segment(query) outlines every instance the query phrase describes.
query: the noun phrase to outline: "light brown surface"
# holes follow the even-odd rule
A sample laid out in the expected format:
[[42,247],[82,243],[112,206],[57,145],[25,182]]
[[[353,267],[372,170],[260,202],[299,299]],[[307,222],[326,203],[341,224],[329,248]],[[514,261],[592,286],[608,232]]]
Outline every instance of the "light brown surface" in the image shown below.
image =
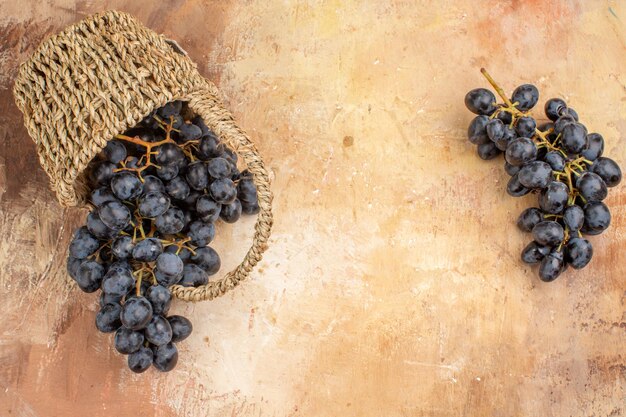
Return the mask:
[[[517,213],[534,202],[532,195],[518,200],[506,196],[502,161],[481,162],[463,135],[471,116],[461,103],[467,89],[486,85],[477,70],[484,65],[509,91],[520,82],[536,82],[544,99],[556,95],[566,98],[592,130],[601,132],[607,141],[606,153],[626,167],[626,6],[616,2],[475,2],[329,1],[311,2],[225,1],[129,2],[40,2],[26,1],[3,3],[0,9],[0,293],[0,416],[97,416],[146,414],[160,416],[338,416],[465,416],[484,415],[617,416],[626,415],[626,252],[626,196],[621,185],[609,194],[613,223],[607,234],[591,238],[596,252],[590,266],[547,285],[539,282],[532,269],[521,265],[517,255],[528,239],[513,226]],[[220,300],[193,305],[178,303],[173,310],[190,316],[196,332],[183,344],[179,367],[169,374],[130,375],[107,335],[98,334],[93,325],[96,299],[73,289],[63,269],[70,231],[83,220],[84,212],[61,209],[54,201],[8,90],[17,66],[44,36],[91,12],[114,7],[133,13],[149,26],[178,40],[199,64],[200,71],[216,82],[241,124],[255,140],[274,175],[276,226],[269,251],[254,278]],[[217,244],[228,266],[235,265],[245,249],[237,240],[250,237],[251,219],[219,230]]]

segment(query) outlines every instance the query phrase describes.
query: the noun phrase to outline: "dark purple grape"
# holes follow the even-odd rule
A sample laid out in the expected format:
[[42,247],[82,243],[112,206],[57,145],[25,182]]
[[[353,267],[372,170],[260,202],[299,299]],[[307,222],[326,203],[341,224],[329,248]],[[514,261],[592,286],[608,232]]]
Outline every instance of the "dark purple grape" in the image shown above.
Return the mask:
[[517,87],[514,91],[511,98],[511,103],[518,103],[516,107],[522,111],[527,111],[534,107],[537,103],[539,98],[539,93],[537,87],[531,84],[524,84]]
[[467,93],[465,97],[465,106],[472,112],[479,115],[491,115],[496,109],[496,100],[494,94],[489,90],[482,88],[476,88]]
[[198,153],[199,157],[203,160],[207,160],[211,158],[219,157],[223,153],[224,149],[223,145],[215,135],[211,133],[202,137],[199,144],[199,149]]
[[84,261],[84,259],[78,259],[71,256],[68,256],[67,261],[67,271],[71,278],[75,280],[76,279],[76,275],[80,266]]
[[159,255],[156,261],[156,269],[162,274],[173,277],[181,277],[183,270],[183,262],[180,257],[175,254],[169,253],[163,253]]
[[518,228],[523,231],[529,233],[539,223],[545,219],[541,210],[533,207],[534,208],[528,208],[523,211],[518,218],[517,223]]
[[172,338],[172,329],[169,322],[163,317],[158,315],[154,315],[151,320],[146,327],[144,331],[145,337],[147,341],[156,346],[160,346],[170,342]]
[[163,251],[163,247],[161,241],[155,238],[146,238],[136,243],[133,249],[132,254],[133,259],[143,262],[151,262],[156,260]]
[[507,193],[514,197],[520,197],[525,195],[529,193],[531,190],[523,186],[519,181],[519,172],[511,176],[511,177],[507,184]]
[[531,161],[522,167],[517,175],[520,183],[525,187],[531,189],[539,189],[547,187],[552,179],[552,168],[546,162],[540,161]]
[[141,373],[147,370],[153,362],[153,352],[151,348],[145,347],[140,347],[139,350],[133,353],[128,355],[128,363],[129,369],[135,373]]
[[169,102],[162,107],[157,110],[157,114],[167,122],[171,116],[179,115],[182,110],[183,101],[173,101]]
[[179,200],[183,200],[189,195],[190,191],[190,187],[188,183],[180,176],[173,179],[166,184],[166,190],[169,195],[173,198]]
[[93,164],[93,166],[89,172],[90,179],[94,184],[99,185],[108,185],[113,177],[116,166],[112,163],[108,161],[100,161]]
[[178,176],[179,172],[179,169],[177,165],[163,165],[156,169],[156,175],[161,179],[165,181],[168,181],[173,179]]
[[176,366],[178,359],[178,352],[176,346],[172,342],[153,348],[154,357],[153,362],[154,367],[158,370],[162,372],[167,372],[172,370]]
[[583,234],[596,235],[601,233],[609,227],[611,220],[611,215],[607,206],[602,202],[592,202],[585,205],[583,208],[585,215],[584,224],[581,230]]
[[486,126],[490,119],[487,116],[481,115],[475,117],[470,123],[467,134],[469,141],[473,144],[477,145],[488,142],[489,138],[486,131]]
[[477,148],[477,153],[480,158],[484,160],[490,160],[496,158],[500,153],[500,151],[494,143],[490,142],[491,143],[480,144]]
[[125,328],[133,330],[140,330],[146,327],[152,318],[153,313],[152,310],[152,306],[146,298],[142,296],[132,296],[126,300],[122,308],[120,316],[121,322]]
[[218,254],[213,248],[207,246],[205,247],[201,247],[196,249],[194,254],[191,255],[190,260],[194,263],[200,267],[209,275],[213,275],[218,272],[221,266],[221,262],[220,258]]
[[182,276],[180,275],[167,275],[163,273],[160,271],[156,270],[155,273],[155,277],[158,284],[162,286],[169,287],[176,284],[181,280]]
[[[504,168],[506,173],[510,176],[512,176],[518,173],[521,168],[521,166],[515,166],[510,164],[506,161],[505,160]],[[241,201],[241,197],[239,197],[240,199]]]
[[512,114],[506,111],[500,111],[496,117],[496,118],[500,120],[506,125],[510,125],[512,121]]
[[212,178],[217,179],[225,178],[230,177],[231,173],[231,165],[227,159],[218,157],[219,158],[214,158],[208,161],[207,165],[208,173]]
[[116,332],[114,340],[114,344],[117,351],[122,354],[130,354],[138,351],[142,346],[144,342],[144,335],[140,332],[132,330],[122,327],[120,327]]
[[515,128],[516,132],[519,137],[530,137],[534,136],[537,125],[535,119],[529,116],[524,116],[517,119]]
[[236,200],[232,203],[224,205],[221,208],[220,214],[220,218],[227,223],[234,223],[240,219],[242,212],[242,204],[238,199],[234,199]]
[[84,259],[95,252],[98,249],[100,245],[96,237],[93,236],[85,226],[77,229],[69,246],[69,255],[74,258],[79,259]]
[[497,119],[491,119],[486,125],[485,130],[489,139],[495,143],[504,136],[504,131],[505,125],[501,120]]
[[126,171],[115,173],[111,180],[111,188],[116,197],[122,200],[130,200],[139,196],[143,190],[143,185],[139,178],[133,173]]
[[100,219],[96,212],[92,210],[88,215],[86,222],[87,228],[92,235],[99,239],[103,240],[107,240],[116,235],[117,231],[111,229],[104,224]]
[[556,151],[549,151],[545,156],[543,160],[551,166],[552,170],[561,172],[564,171],[565,167],[566,160],[564,156],[560,152]]
[[99,207],[106,202],[113,201],[118,201],[117,199],[109,187],[100,187],[91,192],[90,200],[95,207]]
[[556,121],[560,117],[562,113],[567,107],[566,103],[562,99],[556,98],[552,98],[547,101],[544,108],[546,116],[552,121]]
[[141,216],[145,218],[153,218],[161,215],[169,209],[170,205],[170,200],[169,196],[162,192],[158,191],[151,191],[138,199],[138,210]]
[[600,134],[596,133],[591,133],[587,135],[587,148],[582,151],[581,156],[590,161],[594,161],[600,157],[603,153],[604,149],[604,139]]
[[495,143],[496,146],[500,151],[505,152],[511,142],[518,138],[517,134],[515,130],[507,125],[504,128],[504,135],[497,141]]
[[209,182],[209,178],[207,170],[207,167],[204,162],[198,161],[191,164],[187,167],[186,178],[188,185],[195,190],[199,191],[203,190],[207,187]]
[[236,199],[237,195],[237,190],[235,185],[231,179],[225,178],[221,178],[223,179],[218,179],[212,182],[209,187],[210,193],[214,201],[220,204],[230,204]]
[[577,231],[581,229],[584,223],[584,211],[580,206],[576,205],[570,205],[564,210],[563,215],[563,222],[567,229],[571,231]]
[[161,233],[165,235],[175,234],[180,232],[185,227],[184,215],[183,211],[175,207],[171,207],[171,208],[161,215],[156,218],[155,222],[155,226],[157,230]]
[[117,140],[113,140],[108,142],[103,151],[105,156],[109,162],[114,164],[118,164],[126,158],[127,154],[127,150],[125,144]]
[[551,246],[551,247],[559,245],[563,241],[564,237],[564,231],[562,226],[558,222],[554,221],[542,221],[533,227],[532,232],[534,240],[540,245]]
[[582,269],[589,263],[593,255],[593,248],[591,244],[588,240],[581,238],[575,237],[570,239],[566,246],[565,255],[565,261],[575,269]]
[[109,295],[122,297],[127,294],[130,289],[134,287],[135,283],[135,280],[129,270],[125,270],[121,268],[112,269],[110,268],[105,275],[102,282],[102,291]]
[[238,157],[236,153],[231,149],[227,147],[225,147],[221,156],[223,158],[229,160],[233,165],[234,163],[235,167],[238,160]]
[[551,248],[548,246],[541,245],[534,241],[531,241],[523,250],[521,254],[521,258],[524,263],[531,264],[535,264],[540,262],[544,257],[550,253]]
[[157,113],[156,114],[156,110],[155,110],[145,117],[140,123],[142,126],[151,129],[157,129],[159,128],[159,124],[155,117]]
[[199,127],[200,128],[202,132],[202,136],[204,136],[208,135],[212,133],[205,123],[203,119],[199,116],[195,116],[192,120],[192,123]]
[[562,212],[566,206],[569,198],[569,189],[564,183],[557,181],[553,181],[548,184],[548,186],[541,191],[539,198],[539,206],[544,212],[552,214],[558,214]]
[[98,210],[98,215],[105,225],[114,230],[122,230],[131,222],[131,214],[129,209],[125,205],[118,201],[108,201],[100,206]]
[[151,175],[144,176],[143,194],[145,195],[152,191],[165,192],[165,187],[162,181],[157,176]]
[[585,172],[576,179],[576,187],[583,198],[588,202],[602,201],[607,197],[608,193],[607,187],[601,177],[593,172]]
[[179,134],[183,141],[199,140],[202,135],[202,131],[201,128],[191,123],[183,123],[180,128],[180,132]]
[[174,245],[169,245],[165,250],[166,253],[173,253],[180,257],[183,261],[185,263],[190,259],[191,255],[191,253],[187,248],[183,247],[179,249],[178,247]]
[[117,330],[122,324],[120,320],[121,311],[122,309],[120,305],[111,303],[112,304],[107,304],[100,309],[96,316],[95,322],[97,328],[100,332],[107,333],[113,332]]
[[242,207],[242,213],[248,215],[253,215],[259,213],[260,209],[258,202],[250,202],[250,203],[243,201],[241,201]]
[[195,209],[197,201],[203,194],[200,192],[193,190],[189,192],[189,195],[179,204],[183,207],[188,211],[196,210]]
[[99,289],[105,272],[103,266],[95,261],[87,260],[81,263],[76,273],[75,280],[81,290],[87,293],[92,293]]
[[100,307],[104,307],[107,304],[120,304],[123,297],[124,296],[112,295],[102,292],[100,294],[99,303]]
[[519,166],[531,161],[537,157],[537,147],[530,138],[517,138],[510,143],[506,150],[505,156],[507,161],[512,165]]
[[599,175],[608,187],[613,187],[617,185],[621,182],[622,177],[622,173],[620,168],[615,161],[609,158],[605,157],[598,157],[596,161],[591,165],[590,170],[595,173]]
[[562,147],[568,154],[580,154],[587,146],[587,130],[581,123],[569,123],[563,127],[561,138]]
[[120,236],[113,240],[111,246],[111,250],[114,256],[119,259],[125,259],[131,256],[134,245],[132,238],[129,236]]
[[132,156],[128,156],[125,160],[124,162],[124,166],[127,168],[135,169],[139,167],[139,159],[136,157]]
[[153,314],[158,315],[166,315],[170,308],[172,300],[172,295],[169,289],[162,285],[154,285],[149,287],[146,291],[145,296],[151,304],[153,309]]
[[569,124],[576,123],[576,120],[572,117],[568,115],[561,115],[554,123],[554,133],[558,135],[562,133],[564,128]]
[[208,275],[206,271],[197,265],[193,264],[187,264],[184,266],[183,277],[179,284],[186,287],[196,287],[208,284]]
[[202,195],[196,202],[196,210],[199,216],[208,222],[212,222],[218,219],[221,208],[221,205],[215,202],[211,197],[207,195]]
[[553,281],[560,275],[564,268],[564,261],[563,252],[553,251],[546,256],[542,259],[539,269],[539,275],[541,280],[545,282],[549,282]]
[[177,343],[184,340],[192,333],[193,329],[192,323],[186,318],[182,316],[176,315],[171,316],[166,318],[170,324],[172,331],[172,337],[171,342]]
[[569,107],[566,108],[561,111],[561,115],[566,115],[571,117],[577,122],[579,121],[579,117],[577,113],[573,108]]
[[542,132],[546,132],[549,130],[554,128],[554,123],[552,122],[546,122],[539,125],[538,125],[537,129]]
[[[155,158],[157,163],[161,166],[166,165],[171,165],[178,164],[181,160],[185,159],[185,155],[181,148],[177,145],[173,143],[165,143],[156,148],[156,154]],[[156,174],[163,178],[158,173]]]
[[213,223],[207,223],[200,220],[197,220],[192,222],[189,226],[188,236],[191,240],[192,244],[202,247],[208,245],[213,239],[215,235],[215,227]]

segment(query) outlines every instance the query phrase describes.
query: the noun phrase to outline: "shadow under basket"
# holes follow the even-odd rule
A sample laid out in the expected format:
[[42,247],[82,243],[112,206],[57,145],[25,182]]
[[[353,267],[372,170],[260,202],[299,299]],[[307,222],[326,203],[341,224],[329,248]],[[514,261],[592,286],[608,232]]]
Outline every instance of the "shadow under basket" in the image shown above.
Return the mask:
[[174,100],[186,101],[190,109],[204,119],[206,125],[241,157],[252,174],[258,191],[259,211],[251,247],[240,264],[220,279],[196,288],[174,286],[170,289],[177,298],[187,301],[208,300],[222,295],[245,279],[260,260],[266,248],[273,222],[271,208],[272,197],[268,173],[258,152],[245,133],[236,125],[231,114],[223,105],[216,87],[198,73],[196,66],[178,45],[144,26],[130,15],[115,11],[108,11],[90,17],[45,40],[20,68],[15,82],[14,93],[16,104],[23,113],[25,125],[35,143],[40,162],[50,179],[52,189],[62,206],[82,206],[86,204],[89,191],[84,172],[90,162],[114,136],[136,125],[154,110]]

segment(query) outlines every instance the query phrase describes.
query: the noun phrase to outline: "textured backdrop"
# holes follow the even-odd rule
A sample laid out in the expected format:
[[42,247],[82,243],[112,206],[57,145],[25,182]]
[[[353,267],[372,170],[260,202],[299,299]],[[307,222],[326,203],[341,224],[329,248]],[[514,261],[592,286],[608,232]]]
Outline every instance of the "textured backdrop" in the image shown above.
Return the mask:
[[[140,1],[1,0],[0,15],[0,416],[100,416],[145,414],[159,416],[472,416],[477,415],[626,416],[626,195],[623,184],[609,193],[614,222],[606,234],[593,238],[595,257],[585,271],[569,272],[550,285],[539,282],[533,269],[520,264],[517,257],[529,238],[514,228],[517,214],[535,201],[532,195],[518,200],[506,196],[502,159],[482,163],[464,136],[471,114],[462,106],[465,91],[486,84],[478,70],[483,65],[510,91],[522,81],[539,85],[542,101],[554,95],[566,98],[591,130],[602,132],[607,142],[606,153],[626,167],[626,4],[615,1],[357,1],[237,0]],[[217,84],[240,123],[256,141],[274,176],[276,226],[269,252],[250,281],[217,301],[173,307],[192,319],[196,331],[181,346],[179,366],[170,374],[131,375],[108,335],[99,334],[93,325],[97,297],[78,292],[65,274],[65,254],[71,232],[84,219],[85,211],[61,208],[54,200],[10,93],[17,66],[44,37],[89,14],[112,7],[130,12],[150,27],[179,41],[207,76]],[[253,220],[219,228],[216,245],[228,266],[235,266],[247,247]]]

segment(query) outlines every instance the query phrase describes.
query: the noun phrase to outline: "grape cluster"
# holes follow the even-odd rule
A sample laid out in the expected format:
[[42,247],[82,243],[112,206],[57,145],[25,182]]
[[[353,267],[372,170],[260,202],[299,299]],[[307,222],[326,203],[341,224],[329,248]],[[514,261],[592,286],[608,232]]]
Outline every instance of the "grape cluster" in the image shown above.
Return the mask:
[[100,290],[100,307],[95,320],[97,329],[104,333],[115,332],[114,342],[117,351],[128,356],[128,366],[133,372],[142,373],[152,365],[160,371],[171,371],[179,360],[176,344],[189,336],[192,330],[192,323],[185,317],[169,314],[172,297],[170,287],[177,284],[191,288],[207,284],[209,276],[217,273],[221,265],[220,256],[209,245],[215,236],[215,223],[220,219],[228,223],[235,223],[242,214],[256,214],[259,210],[256,188],[250,172],[238,170],[237,155],[220,141],[199,116],[194,116],[182,101],[168,103],[148,116],[137,126],[111,140],[86,170],[93,187],[89,199],[94,208],[87,216],[86,224],[76,231],[70,244],[67,265],[69,274],[84,292],[91,293]]
[[559,98],[552,98],[545,103],[545,113],[549,121],[539,124],[530,114],[530,110],[538,103],[539,91],[533,84],[523,84],[515,89],[510,99],[484,69],[480,70],[502,99],[504,103],[497,103],[495,95],[489,90],[482,88],[471,90],[465,97],[465,106],[477,115],[471,122],[468,129],[468,137],[471,143],[476,144],[479,157],[485,160],[492,159],[503,153],[505,158],[504,169],[511,176],[506,189],[511,196],[520,197],[532,192],[538,194],[538,206],[523,210],[517,221],[517,226],[524,232],[532,233],[533,240],[521,252],[522,261],[529,264],[539,264],[539,278],[547,283],[554,280],[569,266],[579,270],[589,263],[593,254],[592,244],[582,235],[598,235],[609,227],[612,215],[603,200],[607,197],[609,187],[614,187],[621,181],[622,173],[616,162],[603,156],[604,140],[599,133],[588,133],[586,126],[579,122],[579,117],[576,111]]

